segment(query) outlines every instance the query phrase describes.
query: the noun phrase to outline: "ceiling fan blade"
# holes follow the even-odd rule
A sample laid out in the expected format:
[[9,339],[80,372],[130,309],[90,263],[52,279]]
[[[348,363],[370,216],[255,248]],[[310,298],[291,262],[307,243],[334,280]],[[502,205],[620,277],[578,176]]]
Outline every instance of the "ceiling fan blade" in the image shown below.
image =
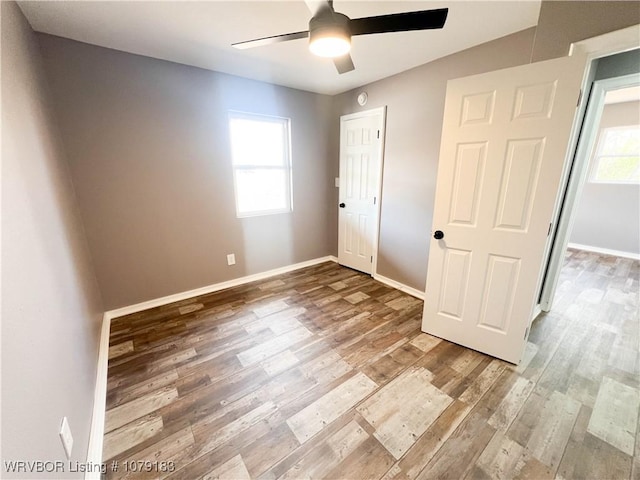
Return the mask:
[[321,12],[325,10],[333,10],[333,0],[304,0],[313,17],[317,15]]
[[350,20],[350,29],[352,35],[360,35],[393,32],[432,29],[438,29],[444,27],[448,12],[448,8],[410,12],[354,19]]
[[343,74],[355,69],[352,59],[349,53],[342,56],[333,58],[334,63],[339,74]]
[[297,32],[273,36],[247,41],[239,42],[232,44],[233,47],[239,49],[245,49],[267,45],[279,43],[287,41],[305,38],[309,36],[309,31],[300,31],[302,32]]

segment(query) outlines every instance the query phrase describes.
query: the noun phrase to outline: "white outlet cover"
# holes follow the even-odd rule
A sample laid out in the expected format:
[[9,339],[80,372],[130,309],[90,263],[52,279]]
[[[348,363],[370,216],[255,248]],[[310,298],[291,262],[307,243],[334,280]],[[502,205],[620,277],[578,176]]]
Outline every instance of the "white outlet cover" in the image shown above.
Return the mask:
[[335,187],[339,187],[339,177],[335,177]]
[[227,261],[228,265],[235,265],[236,261],[235,258],[235,254],[232,253],[227,255]]
[[65,453],[68,459],[70,459],[73,445],[73,439],[67,417],[63,417],[61,427],[59,433]]

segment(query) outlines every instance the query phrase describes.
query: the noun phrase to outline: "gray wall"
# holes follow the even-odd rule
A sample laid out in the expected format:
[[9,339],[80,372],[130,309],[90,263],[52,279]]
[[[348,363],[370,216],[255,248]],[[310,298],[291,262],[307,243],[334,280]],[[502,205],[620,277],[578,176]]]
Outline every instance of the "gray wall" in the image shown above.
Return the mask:
[[[69,162],[106,309],[116,308],[336,253],[337,222],[333,165],[329,160],[328,145],[331,97],[291,89],[40,34],[39,39],[61,129],[69,156]],[[291,117],[294,207],[293,213],[236,219],[227,122],[228,109]],[[230,267],[225,263],[227,253],[235,253],[237,264]]]
[[[640,185],[608,184],[591,183],[587,182],[578,203],[575,222],[570,238],[570,242],[588,246],[640,254]],[[604,128],[617,126],[638,124],[640,120],[640,102],[628,102],[616,104],[606,105],[603,111],[600,126],[600,133]]]
[[640,3],[636,1],[567,1],[548,0],[542,1],[532,57],[532,62],[561,57],[567,55],[571,43],[604,34],[640,23]]
[[598,62],[594,78],[594,80],[599,80],[627,75],[636,73],[640,73],[640,48],[637,49],[602,58],[597,61]]
[[[2,460],[24,460],[56,461],[66,459],[58,435],[61,418],[67,415],[74,438],[73,460],[84,462],[86,458],[95,384],[99,333],[102,306],[82,229],[64,154],[47,99],[36,37],[14,2],[1,2],[2,132],[2,272]],[[30,478],[69,478],[78,476],[68,473],[23,476]],[[3,472],[3,479],[17,476]]]
[[[337,116],[387,105],[387,120],[380,227],[378,273],[416,289],[424,290],[425,284],[439,150],[447,80],[522,64],[529,62],[535,29],[531,28],[455,54],[345,93],[336,97],[334,129],[338,128]],[[356,97],[360,91],[367,91],[370,99],[364,108],[357,104]],[[334,131],[334,136],[339,136],[339,132]]]

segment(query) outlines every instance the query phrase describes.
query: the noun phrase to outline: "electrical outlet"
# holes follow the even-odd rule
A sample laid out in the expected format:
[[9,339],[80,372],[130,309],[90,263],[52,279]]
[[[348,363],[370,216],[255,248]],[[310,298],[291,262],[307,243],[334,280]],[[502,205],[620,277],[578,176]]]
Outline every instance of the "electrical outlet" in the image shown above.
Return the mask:
[[335,187],[339,187],[340,186],[339,183],[339,177],[335,177]]
[[62,422],[60,430],[59,435],[61,439],[62,443],[67,459],[70,459],[73,445],[73,439],[67,418],[67,417],[62,418]]
[[234,265],[236,264],[235,254],[232,253],[227,255],[227,262],[229,266]]

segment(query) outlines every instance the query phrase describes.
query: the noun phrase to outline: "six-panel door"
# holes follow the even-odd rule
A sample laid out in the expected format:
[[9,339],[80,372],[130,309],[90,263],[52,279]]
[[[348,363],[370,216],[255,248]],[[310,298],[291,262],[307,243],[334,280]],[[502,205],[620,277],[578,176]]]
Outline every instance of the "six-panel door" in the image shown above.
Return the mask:
[[585,60],[568,57],[454,80],[448,83],[437,183],[433,230],[444,231],[444,238],[431,240],[422,331],[518,364],[525,344],[525,335],[535,304],[549,225],[553,212],[572,128]]
[[348,117],[341,120],[341,124],[339,214],[339,263],[366,273],[372,272],[374,238],[380,165],[380,144],[379,131],[382,119],[381,115],[369,115],[353,118]]

